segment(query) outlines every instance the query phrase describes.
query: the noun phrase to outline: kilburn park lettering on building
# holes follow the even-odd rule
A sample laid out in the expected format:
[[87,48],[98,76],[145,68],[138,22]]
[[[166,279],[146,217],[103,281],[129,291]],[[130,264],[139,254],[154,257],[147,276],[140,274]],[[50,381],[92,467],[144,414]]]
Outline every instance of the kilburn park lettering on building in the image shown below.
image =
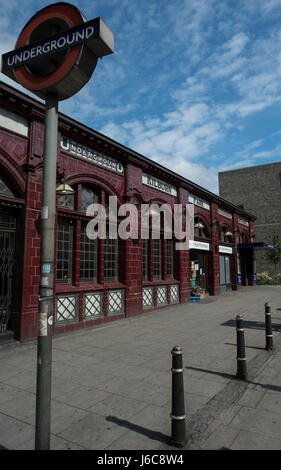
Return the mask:
[[177,189],[172,186],[154,177],[144,174],[142,177],[142,182],[143,184],[154,188],[160,191],[162,191],[175,197],[177,196]]
[[62,150],[71,154],[85,159],[108,170],[110,170],[122,175],[124,174],[124,168],[122,164],[114,159],[80,144],[62,136],[61,139],[60,146]]

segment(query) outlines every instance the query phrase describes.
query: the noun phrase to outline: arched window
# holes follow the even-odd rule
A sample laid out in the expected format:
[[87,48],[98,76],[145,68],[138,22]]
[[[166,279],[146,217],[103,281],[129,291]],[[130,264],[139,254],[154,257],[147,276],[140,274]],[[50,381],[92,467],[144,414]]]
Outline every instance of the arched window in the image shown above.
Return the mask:
[[73,268],[78,265],[80,268],[78,272],[80,283],[98,282],[118,280],[118,265],[119,239],[109,239],[109,232],[107,227],[105,240],[95,239],[89,239],[87,232],[87,227],[91,218],[86,215],[88,207],[92,204],[97,203],[103,203],[106,207],[109,195],[95,186],[85,185],[81,184],[73,187],[75,194],[70,198],[67,196],[58,196],[58,205],[59,209],[68,209],[72,210],[71,218],[64,216],[63,212],[59,213],[58,222],[57,245],[57,282],[68,283],[72,283],[75,275],[77,283],[77,269],[75,274]]
[[226,243],[232,243],[232,239],[233,235],[229,228],[225,226],[222,226],[220,230],[220,241]]
[[206,223],[199,217],[195,217],[194,220],[194,236],[200,238],[210,238],[208,228],[206,227]]
[[82,212],[86,212],[88,207],[92,204],[97,203],[99,203],[100,197],[100,191],[94,188],[86,186],[82,186],[81,191],[81,210]]
[[2,178],[0,178],[0,195],[1,195],[9,197],[14,197],[14,195],[7,185],[4,182]]
[[239,243],[247,243],[248,239],[247,241],[247,237],[246,233],[243,232],[239,234]]

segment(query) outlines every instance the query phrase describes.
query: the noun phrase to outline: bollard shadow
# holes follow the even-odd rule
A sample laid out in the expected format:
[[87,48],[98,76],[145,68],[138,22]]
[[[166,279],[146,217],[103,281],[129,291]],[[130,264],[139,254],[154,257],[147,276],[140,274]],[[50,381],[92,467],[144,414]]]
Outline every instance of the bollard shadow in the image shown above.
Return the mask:
[[[256,349],[261,350],[265,350],[265,348],[253,346],[249,346],[245,345],[245,348]],[[230,343],[226,342],[223,344],[227,345],[236,346],[238,345],[234,343]]]
[[[192,370],[206,373],[220,376],[225,378],[241,380],[236,377],[236,375],[220,372],[208,370],[206,369],[194,367],[188,366],[190,367],[184,367],[188,370]],[[263,384],[247,379],[243,382],[261,387],[261,388],[277,392],[281,392],[281,386],[274,385],[268,384]]]
[[[243,320],[243,326],[244,328],[253,329],[260,329],[265,330],[265,323],[256,321]],[[221,324],[221,326],[225,326],[236,327],[236,320],[232,319]],[[281,331],[281,323],[272,323],[272,329],[276,331]]]
[[201,368],[197,367],[190,366],[186,366],[185,369],[190,370],[199,371],[197,372],[202,372],[214,375],[217,375],[223,377],[223,378],[232,379],[236,377],[235,375],[227,373],[214,371]]
[[112,422],[128,429],[135,432],[143,435],[153,440],[159,441],[159,442],[167,444],[170,440],[170,436],[168,436],[160,432],[153,431],[142,426],[138,425],[137,425],[126,420],[121,419],[114,416],[108,416],[107,415],[106,420]]

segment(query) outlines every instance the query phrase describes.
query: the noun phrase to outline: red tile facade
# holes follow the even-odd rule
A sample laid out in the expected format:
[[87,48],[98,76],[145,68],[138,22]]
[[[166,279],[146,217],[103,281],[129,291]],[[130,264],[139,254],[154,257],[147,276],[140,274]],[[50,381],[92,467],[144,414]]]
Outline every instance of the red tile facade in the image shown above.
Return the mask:
[[[221,292],[220,271],[221,246],[233,250],[229,255],[230,269],[229,287],[235,290],[241,287],[238,281],[237,248],[242,232],[246,241],[252,241],[254,217],[202,188],[114,141],[64,115],[60,115],[59,126],[57,184],[61,182],[63,175],[76,192],[76,208],[81,206],[81,187],[85,185],[99,190],[101,202],[105,202],[106,195],[117,196],[118,205],[128,202],[138,205],[155,203],[172,205],[189,203],[189,194],[208,202],[209,208],[194,204],[195,216],[201,218],[210,236],[194,239],[209,244],[208,257],[208,291],[211,296]],[[106,281],[104,277],[104,258],[105,242],[100,239],[98,247],[98,274],[95,282],[80,282],[80,242],[81,224],[89,219],[80,211],[64,209],[57,207],[57,224],[60,217],[71,222],[73,227],[72,254],[72,278],[70,283],[55,283],[54,320],[54,333],[64,332],[143,313],[147,311],[189,301],[191,289],[191,264],[189,251],[173,251],[173,276],[167,275],[167,240],[162,241],[162,254],[161,279],[155,279],[153,272],[153,243],[148,244],[148,278],[143,280],[143,249],[140,234],[138,240],[119,241],[118,250],[118,275],[116,280]],[[14,198],[0,194],[0,208],[2,212],[10,209],[12,203],[17,222],[13,281],[13,290],[10,327],[14,332],[16,338],[21,341],[37,337],[40,258],[40,228],[43,154],[44,138],[44,109],[42,104],[1,82],[1,108],[20,116],[28,121],[28,136],[18,134],[2,125],[0,129],[0,177],[12,190]],[[66,152],[60,147],[61,135],[123,164],[125,172],[121,175]],[[177,197],[144,185],[142,179],[143,173],[153,176],[177,189]],[[220,239],[221,227],[225,228],[234,235],[232,241],[227,243]],[[57,314],[69,315],[68,307],[72,313],[63,320],[58,321]],[[247,283],[254,284],[253,276],[248,276]],[[230,218],[221,214],[220,210],[230,214]],[[96,312],[92,316],[90,307]],[[244,224],[238,223],[243,218]],[[147,299],[144,304],[144,293]]]

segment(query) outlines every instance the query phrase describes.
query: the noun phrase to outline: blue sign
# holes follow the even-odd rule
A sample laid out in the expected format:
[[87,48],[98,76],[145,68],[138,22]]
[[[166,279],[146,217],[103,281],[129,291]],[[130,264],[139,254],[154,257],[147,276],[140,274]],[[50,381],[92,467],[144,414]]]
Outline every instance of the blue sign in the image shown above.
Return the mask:
[[239,285],[242,284],[242,277],[240,273],[238,273],[237,276],[237,282]]
[[257,281],[257,277],[255,272],[253,275],[253,281],[256,282]]

